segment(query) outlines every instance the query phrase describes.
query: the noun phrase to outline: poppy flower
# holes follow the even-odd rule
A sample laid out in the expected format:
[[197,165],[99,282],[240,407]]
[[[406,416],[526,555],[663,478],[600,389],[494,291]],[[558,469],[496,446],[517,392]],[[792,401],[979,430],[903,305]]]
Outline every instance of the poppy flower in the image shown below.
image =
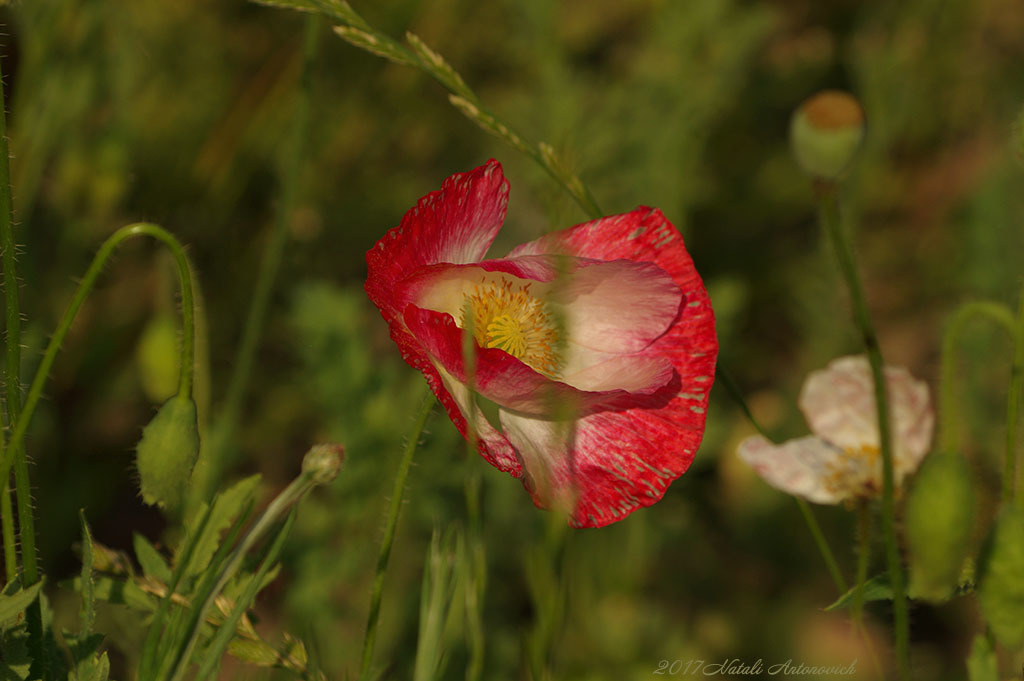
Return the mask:
[[[865,356],[850,356],[832,361],[825,370],[813,371],[804,382],[798,403],[814,435],[792,440],[776,445],[761,436],[748,437],[740,445],[738,453],[769,485],[816,503],[832,504],[879,496],[882,489],[882,466],[873,381],[869,363]],[[898,487],[906,476],[915,472],[931,446],[934,415],[927,386],[902,368],[886,367],[884,373],[888,392],[893,438],[894,483]]]
[[718,348],[709,297],[676,229],[658,209],[644,208],[587,222],[518,246],[502,259],[483,259],[504,220],[509,189],[499,164],[493,160],[475,170],[449,177],[439,190],[426,195],[368,253],[367,293],[384,317],[405,361],[420,371],[464,438],[471,426],[481,455],[494,466],[522,480],[538,507],[566,509],[573,527],[602,527],[661,499],[670,483],[688,468],[701,441]]

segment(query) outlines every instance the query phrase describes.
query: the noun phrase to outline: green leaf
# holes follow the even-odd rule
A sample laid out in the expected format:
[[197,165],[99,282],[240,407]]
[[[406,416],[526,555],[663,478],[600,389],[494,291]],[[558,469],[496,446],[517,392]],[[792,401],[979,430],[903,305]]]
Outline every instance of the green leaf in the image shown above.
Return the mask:
[[29,636],[26,625],[22,624],[10,629],[0,630],[0,650],[2,654],[0,658],[0,678],[4,681],[13,681],[17,680],[24,681],[28,679],[32,660],[28,648],[28,640]]
[[94,622],[95,614],[94,584],[92,575],[93,563],[93,546],[92,537],[84,513],[84,509],[80,509],[80,522],[82,530],[82,564],[80,582],[81,605],[80,614],[80,634],[85,635],[91,632]]
[[[107,576],[93,576],[93,598],[119,605],[125,605],[136,610],[150,612],[156,609],[157,605],[156,597],[146,592],[130,579],[120,579]],[[64,582],[60,585],[81,592],[82,582],[79,576],[68,582]]]
[[350,26],[335,26],[334,31],[343,39],[356,47],[399,64],[416,67],[420,67],[420,63],[412,53],[386,36],[370,31]]
[[991,642],[985,634],[978,634],[974,640],[971,653],[967,660],[967,668],[969,681],[999,681],[998,666],[997,659]]
[[15,618],[25,611],[28,606],[35,601],[43,585],[44,579],[25,589],[20,588],[20,581],[11,581],[0,594],[0,623],[6,622]]
[[171,569],[155,547],[143,536],[137,533],[133,533],[133,543],[135,554],[145,574],[155,578],[166,584],[170,583],[172,576]]
[[235,638],[229,643],[227,652],[235,658],[257,666],[282,668],[297,671],[304,669],[307,663],[307,652],[302,642],[285,633],[285,640],[280,646],[276,648],[262,640]]
[[[195,546],[185,570],[184,577],[189,578],[203,573],[207,568],[211,559],[219,547],[221,533],[230,526],[239,514],[251,507],[260,481],[260,475],[254,475],[239,481],[216,497],[208,520],[198,536],[193,536],[197,522],[189,523],[188,532],[184,541],[195,541]],[[182,555],[182,549],[179,547],[178,556]]]
[[80,664],[76,669],[76,675],[79,681],[107,681],[109,677],[110,666],[108,657],[106,652],[96,657],[92,657]]
[[1024,642],[1024,508],[1011,506],[1004,509],[997,518],[988,540],[980,565],[977,591],[983,615],[997,639],[1009,649],[1018,649]]
[[[888,574],[884,573],[869,579],[863,584],[862,593],[863,593],[862,602],[893,599],[893,592],[889,580]],[[854,596],[860,586],[859,585],[850,589],[832,604],[826,607],[824,611],[831,611],[837,609],[851,607]]]

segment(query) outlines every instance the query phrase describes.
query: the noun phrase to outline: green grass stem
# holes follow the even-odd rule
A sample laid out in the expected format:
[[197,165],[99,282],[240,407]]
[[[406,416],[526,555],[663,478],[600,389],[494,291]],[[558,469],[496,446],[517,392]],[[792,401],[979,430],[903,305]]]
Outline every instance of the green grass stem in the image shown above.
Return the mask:
[[883,482],[882,497],[882,522],[889,576],[893,592],[893,607],[898,678],[904,681],[911,679],[909,648],[909,621],[903,573],[895,529],[895,496],[893,450],[888,393],[884,375],[884,362],[875,328],[869,312],[860,278],[857,272],[850,243],[842,228],[837,188],[831,185],[819,187],[820,220],[827,237],[833,246],[839,266],[853,305],[854,318],[862,336],[873,378],[882,463]]
[[431,396],[427,396],[423,401],[405,446],[395,479],[383,537],[381,543],[371,595],[369,611],[363,644],[359,680],[366,681],[370,679],[370,670],[376,638],[384,581],[403,500],[405,485],[414,455],[419,443],[422,432],[436,400]]

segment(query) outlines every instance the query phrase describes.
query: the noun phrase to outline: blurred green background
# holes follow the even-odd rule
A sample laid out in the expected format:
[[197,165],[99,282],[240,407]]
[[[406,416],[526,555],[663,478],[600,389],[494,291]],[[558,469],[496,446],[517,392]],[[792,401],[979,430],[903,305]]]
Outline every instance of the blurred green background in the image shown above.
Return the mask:
[[[815,222],[813,192],[789,156],[786,136],[789,114],[803,98],[824,87],[849,88],[863,100],[869,119],[867,145],[847,188],[860,262],[887,358],[936,386],[942,325],[959,302],[983,297],[1015,305],[1024,261],[1024,171],[1012,148],[1012,122],[1024,106],[1024,6],[1016,0],[801,1],[551,0],[355,0],[355,9],[392,37],[411,30],[446,57],[493,110],[529,138],[547,140],[568,158],[607,214],[657,205],[682,232],[714,300],[723,364],[747,395],[757,416],[780,438],[806,433],[794,399],[807,372],[859,348],[843,294]],[[95,250],[114,229],[138,219],[158,222],[187,242],[204,295],[202,409],[217,409],[233,364],[246,309],[277,204],[301,64],[303,16],[239,1],[17,0],[0,11],[22,297],[26,375],[31,376],[43,346]],[[364,252],[448,174],[500,159],[511,184],[509,218],[491,254],[586,217],[537,165],[463,119],[432,79],[344,44],[325,27],[314,73],[311,133],[287,248],[238,434],[239,464],[229,477],[260,471],[269,495],[297,473],[302,453],[315,441],[344,442],[348,455],[341,478],[304,504],[279,579],[258,602],[263,631],[289,630],[311,641],[332,679],[356,671],[379,536],[404,433],[410,428],[422,378],[401,361],[381,318],[363,294]],[[764,485],[735,458],[735,445],[751,430],[721,385],[714,390],[705,442],[694,464],[660,503],[604,530],[570,532],[566,550],[567,612],[551,641],[554,679],[649,679],[662,659],[857,664],[858,679],[879,678],[844,615],[821,610],[837,596],[792,500]],[[61,355],[29,436],[42,558],[54,582],[76,571],[77,508],[85,507],[97,542],[126,549],[135,530],[160,543],[166,521],[138,500],[131,451],[175,370],[173,270],[154,245],[134,242],[123,249],[86,305]],[[435,412],[416,458],[385,592],[377,658],[392,679],[411,677],[423,560],[433,527],[465,523],[463,482],[469,469],[482,475],[488,580],[484,612],[487,679],[527,679],[522,642],[535,619],[525,567],[544,543],[547,521],[516,482],[476,459],[467,462],[461,440],[444,415]],[[996,489],[1010,346],[981,324],[964,342],[961,413],[971,437],[963,443],[988,510]],[[978,621],[971,600],[938,607],[912,606],[914,658],[921,679],[958,679]],[[846,573],[853,577],[852,521],[843,508],[816,508]],[[871,631],[883,660],[889,656],[886,607],[869,608]],[[115,607],[105,615],[112,643],[130,648],[135,635]],[[446,678],[462,678],[466,652],[453,643]],[[241,666],[224,670],[243,679],[254,672]]]

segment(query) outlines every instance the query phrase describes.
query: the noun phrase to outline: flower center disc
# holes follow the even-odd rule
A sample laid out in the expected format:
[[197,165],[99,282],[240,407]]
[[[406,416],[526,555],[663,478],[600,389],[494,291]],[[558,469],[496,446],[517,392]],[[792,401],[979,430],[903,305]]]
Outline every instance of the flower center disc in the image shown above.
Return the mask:
[[516,285],[507,280],[496,281],[485,281],[474,286],[472,293],[466,294],[462,317],[462,327],[467,328],[467,318],[471,314],[473,336],[480,347],[500,349],[519,359],[532,368],[551,377],[557,377],[560,361],[557,353],[558,331],[545,302],[530,293],[530,283]]

